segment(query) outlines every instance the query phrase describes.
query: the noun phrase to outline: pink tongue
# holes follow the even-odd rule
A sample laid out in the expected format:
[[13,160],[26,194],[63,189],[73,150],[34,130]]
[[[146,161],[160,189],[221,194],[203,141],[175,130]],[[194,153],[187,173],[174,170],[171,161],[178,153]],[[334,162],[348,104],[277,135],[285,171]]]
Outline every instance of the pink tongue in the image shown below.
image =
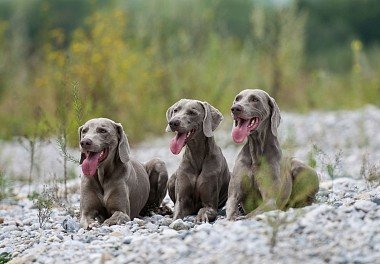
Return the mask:
[[177,133],[177,135],[171,140],[170,145],[170,149],[173,154],[178,155],[181,151],[185,144],[186,137],[186,133]]
[[232,136],[233,140],[237,143],[242,143],[249,134],[249,128],[248,130],[249,120],[238,119],[238,125],[232,129]]
[[99,155],[100,157],[100,152],[98,153],[90,153],[82,163],[82,171],[84,175],[89,176],[93,176],[96,172],[98,163]]

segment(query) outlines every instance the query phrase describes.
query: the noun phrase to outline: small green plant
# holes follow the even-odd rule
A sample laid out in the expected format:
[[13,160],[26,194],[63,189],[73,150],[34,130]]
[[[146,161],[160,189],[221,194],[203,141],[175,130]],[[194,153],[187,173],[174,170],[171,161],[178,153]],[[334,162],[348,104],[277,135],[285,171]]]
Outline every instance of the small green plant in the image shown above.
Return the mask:
[[[61,155],[63,159],[64,183],[64,197],[67,201],[67,185],[68,175],[67,162],[70,161],[79,164],[79,161],[68,152],[69,125],[69,101],[72,100],[68,98],[67,91],[67,82],[63,80],[62,88],[58,94],[59,103],[56,110],[57,114],[58,126],[58,131],[57,144]],[[72,99],[76,117],[76,123],[78,127],[81,122],[82,118],[82,108],[79,99],[78,83],[72,83]]]
[[316,152],[315,148],[314,147],[308,152],[307,157],[307,162],[309,166],[315,169],[317,167]]
[[52,209],[54,204],[57,199],[56,195],[57,191],[55,186],[49,188],[46,184],[45,186],[44,184],[42,193],[38,193],[34,191],[32,194],[28,195],[29,199],[33,200],[34,205],[37,209],[38,210],[37,215],[39,220],[39,224],[40,228],[44,228],[46,223],[50,218],[52,213]]
[[320,161],[321,166],[322,170],[324,170],[332,181],[332,193],[334,193],[334,180],[340,175],[340,171],[342,160],[343,151],[341,150],[340,150],[332,156],[326,153],[320,148],[316,145],[314,143],[313,148],[313,150]]
[[274,249],[276,246],[278,242],[278,235],[279,231],[287,226],[287,225],[292,223],[296,221],[299,216],[299,214],[297,214],[291,217],[286,213],[281,211],[274,211],[267,213],[265,220],[265,221],[268,225],[270,227],[269,240],[270,251],[273,255]]
[[4,171],[2,170],[0,170],[0,201],[12,195],[13,193],[12,187],[11,186],[10,181],[6,176]]
[[3,252],[1,253],[0,254],[0,264],[3,264],[8,262],[12,259],[11,254],[12,253],[7,252]]
[[33,112],[32,116],[33,122],[30,122],[28,126],[27,124],[24,129],[24,133],[23,137],[19,137],[18,140],[21,146],[23,146],[29,154],[29,165],[28,184],[29,188],[28,192],[29,194],[31,190],[31,186],[33,178],[33,172],[38,169],[36,160],[36,155],[38,150],[38,146],[41,144],[43,139],[47,138],[49,129],[49,124],[47,120],[46,116],[41,107],[37,107],[31,112]]
[[[63,208],[66,213],[71,216],[74,217],[76,216],[76,208],[68,203],[68,201],[66,197],[62,197],[62,195],[59,188],[60,182],[55,173],[50,177],[52,180],[49,184],[51,192],[51,197],[53,201],[54,206]],[[66,193],[62,194],[65,195],[65,194]]]
[[362,163],[360,171],[360,174],[366,183],[368,188],[380,186],[380,164],[375,164],[370,162],[368,154],[364,154],[362,159]]

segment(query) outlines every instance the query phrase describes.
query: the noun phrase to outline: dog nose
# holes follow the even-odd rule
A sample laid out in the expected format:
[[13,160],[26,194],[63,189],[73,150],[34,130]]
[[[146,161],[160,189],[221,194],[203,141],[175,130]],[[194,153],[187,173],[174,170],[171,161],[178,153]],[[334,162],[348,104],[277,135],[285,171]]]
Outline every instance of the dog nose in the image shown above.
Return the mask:
[[172,129],[176,129],[175,128],[179,127],[180,123],[181,122],[177,119],[173,120],[172,119],[169,123],[169,125]]
[[242,110],[242,106],[240,105],[234,105],[231,107],[231,111],[233,114],[237,114],[241,112]]
[[91,146],[93,142],[92,141],[92,140],[88,138],[85,138],[81,140],[80,143],[80,144],[82,147]]

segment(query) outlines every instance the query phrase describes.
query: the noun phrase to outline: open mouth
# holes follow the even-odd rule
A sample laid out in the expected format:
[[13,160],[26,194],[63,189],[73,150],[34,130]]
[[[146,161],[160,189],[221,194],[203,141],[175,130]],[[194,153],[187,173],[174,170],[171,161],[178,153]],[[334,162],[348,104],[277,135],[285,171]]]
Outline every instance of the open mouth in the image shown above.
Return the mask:
[[181,132],[183,133],[176,131],[175,137],[171,140],[170,145],[170,149],[173,154],[178,155],[181,151],[182,149],[192,137],[194,134],[196,130],[194,129],[191,130],[187,132]]
[[238,117],[237,116],[234,120],[234,126],[232,132],[232,136],[233,140],[237,143],[242,143],[246,138],[249,134],[259,126],[260,121],[259,117],[254,117],[250,119],[245,119]]
[[103,150],[99,152],[95,152],[87,151],[82,153],[83,160],[82,163],[82,171],[84,175],[88,176],[92,176],[95,174],[99,164],[107,158],[109,151],[108,147],[103,149]]

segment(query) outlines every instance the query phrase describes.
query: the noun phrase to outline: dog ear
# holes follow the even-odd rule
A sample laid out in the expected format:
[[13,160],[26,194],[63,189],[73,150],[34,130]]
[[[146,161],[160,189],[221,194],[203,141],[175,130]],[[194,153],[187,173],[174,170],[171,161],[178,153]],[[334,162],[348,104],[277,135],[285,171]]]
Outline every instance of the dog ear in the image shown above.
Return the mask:
[[119,123],[114,123],[116,124],[117,132],[119,140],[118,149],[118,154],[120,159],[122,163],[126,164],[130,159],[129,154],[130,156],[130,149],[127,137],[125,133],[121,124]]
[[[167,109],[166,114],[167,123],[169,122],[172,117],[174,109],[177,104],[177,103],[173,104],[172,106]],[[165,130],[167,132],[172,132],[171,128],[170,128],[169,124],[168,124]]]
[[269,97],[269,105],[271,109],[271,131],[273,135],[277,137],[277,129],[280,123],[281,118],[279,106],[278,108],[276,101],[271,97]]
[[205,112],[205,116],[203,122],[203,131],[205,136],[207,137],[211,137],[213,136],[213,132],[218,126],[223,119],[223,116],[218,109],[217,109],[206,102],[201,102]]
[[[81,140],[82,134],[82,132],[83,126],[80,126],[78,129],[79,145]],[[84,153],[81,153],[81,157],[79,163],[81,165],[83,161],[84,161],[86,157]]]

